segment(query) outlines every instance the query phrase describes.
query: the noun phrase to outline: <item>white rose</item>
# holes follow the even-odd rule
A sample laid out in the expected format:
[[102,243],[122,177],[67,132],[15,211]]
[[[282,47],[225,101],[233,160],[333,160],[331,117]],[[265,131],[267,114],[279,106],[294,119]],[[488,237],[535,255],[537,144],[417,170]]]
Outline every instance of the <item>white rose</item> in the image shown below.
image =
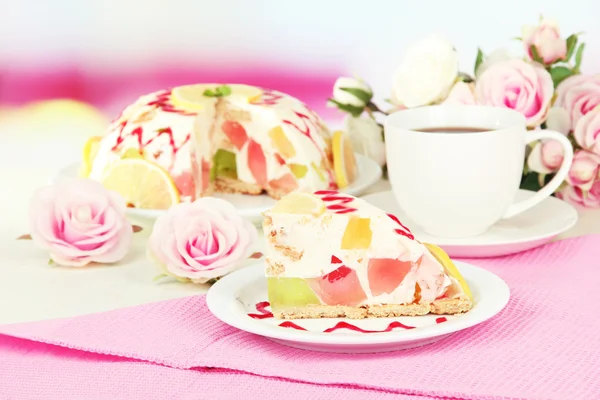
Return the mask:
[[426,105],[443,100],[449,93],[458,75],[458,55],[451,42],[444,37],[433,35],[418,41],[407,48],[403,61],[395,74],[393,84],[393,97],[408,108]]
[[479,66],[475,72],[476,79],[487,69],[495,63],[511,59],[516,58],[508,49],[504,48],[500,48],[495,50],[491,53],[489,55],[485,56],[482,62]]
[[364,108],[370,101],[373,95],[372,90],[364,81],[356,78],[344,77],[339,77],[334,84],[332,101],[342,105],[351,105],[349,106]]
[[353,117],[348,115],[345,120],[345,125],[344,129],[348,136],[352,144],[354,151],[370,158],[377,162],[380,166],[384,166],[386,162],[385,144],[382,135],[382,129],[373,118],[368,116],[358,117]]

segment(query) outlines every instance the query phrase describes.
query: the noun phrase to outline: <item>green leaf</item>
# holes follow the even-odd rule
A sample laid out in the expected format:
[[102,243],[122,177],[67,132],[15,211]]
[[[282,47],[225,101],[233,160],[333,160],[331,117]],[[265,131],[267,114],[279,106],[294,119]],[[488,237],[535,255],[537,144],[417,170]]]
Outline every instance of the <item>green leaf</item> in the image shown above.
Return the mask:
[[223,86],[217,87],[217,93],[218,93],[222,96],[227,96],[231,94],[232,92],[231,88],[230,87],[226,85],[221,85]]
[[541,58],[537,49],[535,45],[532,44],[530,47],[530,50],[532,57],[533,60],[539,63],[544,64],[544,62],[542,58]]
[[552,78],[554,85],[555,89],[562,81],[570,76],[574,75],[574,72],[570,68],[562,66],[558,66],[551,68],[549,72]]
[[527,174],[523,175],[520,186],[521,189],[536,191],[536,192],[549,183],[556,174],[539,174],[535,172],[528,172]]
[[564,58],[568,61],[571,58],[576,47],[577,46],[578,38],[577,34],[572,34],[566,39],[567,51],[566,58]]
[[339,89],[346,92],[347,92],[359,99],[366,104],[368,104],[371,100],[373,96],[374,95],[370,92],[366,91],[362,89],[356,88],[347,88],[343,87]]
[[51,258],[50,260],[49,258],[48,265],[53,265],[55,263]]
[[522,189],[534,191],[538,192],[537,191],[542,187],[539,185],[538,174],[535,172],[530,172],[523,176],[523,177],[521,181],[520,188]]
[[343,104],[334,99],[329,99],[330,102],[336,105],[339,110],[346,112],[350,114],[354,117],[357,117],[361,115],[364,110],[364,108],[362,107],[354,106],[346,104]]
[[210,89],[206,89],[203,93],[204,96],[209,97],[215,97],[218,95]]
[[483,61],[484,59],[484,55],[481,49],[479,48],[478,47],[476,59],[474,67],[474,74],[476,75],[479,67]]
[[575,73],[579,73],[582,60],[583,52],[585,47],[585,43],[582,43],[578,48],[575,55],[575,64],[574,69]]

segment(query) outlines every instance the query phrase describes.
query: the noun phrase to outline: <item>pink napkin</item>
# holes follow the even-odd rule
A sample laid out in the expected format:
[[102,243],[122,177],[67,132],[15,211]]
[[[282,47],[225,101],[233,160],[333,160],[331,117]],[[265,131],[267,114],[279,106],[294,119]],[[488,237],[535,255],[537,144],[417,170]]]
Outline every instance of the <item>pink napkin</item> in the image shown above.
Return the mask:
[[[269,398],[278,393],[280,379],[296,382],[293,388],[308,387],[332,395],[348,388],[409,395],[477,399],[600,399],[600,313],[594,308],[600,305],[600,236],[588,236],[554,243],[532,251],[500,259],[470,260],[474,264],[487,268],[505,279],[511,289],[511,300],[505,310],[488,322],[455,334],[447,339],[428,346],[393,353],[357,355],[316,353],[289,348],[224,325],[210,314],[202,297],[192,297],[76,318],[5,326],[0,326],[0,333],[22,338],[95,353],[114,355],[132,371],[135,364],[137,373],[145,369],[158,375],[160,366],[125,359],[141,360],[186,370],[202,368],[219,368],[201,377],[204,393],[228,387],[203,384],[218,376],[246,372],[241,379],[249,385],[266,384],[271,390]],[[178,379],[172,369],[160,369],[170,379]],[[17,369],[26,361],[9,356]],[[92,380],[96,373],[90,372],[80,380]],[[108,367],[104,372],[96,372],[105,378],[112,369]],[[79,371],[75,362],[67,371]],[[307,386],[299,383],[336,386]],[[44,375],[43,369],[34,374]]]

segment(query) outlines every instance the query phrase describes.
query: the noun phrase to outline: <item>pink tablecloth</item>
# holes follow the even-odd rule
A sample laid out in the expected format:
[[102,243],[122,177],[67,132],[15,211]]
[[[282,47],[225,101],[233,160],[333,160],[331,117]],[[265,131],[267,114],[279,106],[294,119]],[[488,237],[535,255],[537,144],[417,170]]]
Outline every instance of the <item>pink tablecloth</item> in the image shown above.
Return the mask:
[[511,289],[511,300],[505,310],[492,320],[429,346],[387,354],[357,355],[316,353],[288,348],[222,324],[208,312],[203,297],[192,297],[70,319],[1,326],[0,333],[7,335],[0,342],[0,393],[9,398],[111,399],[116,398],[186,398],[209,399],[232,398],[386,398],[412,398],[525,399],[600,399],[600,318],[595,306],[600,303],[600,236],[590,236],[556,243],[522,254],[501,259],[475,260],[471,262],[489,269],[506,280]]

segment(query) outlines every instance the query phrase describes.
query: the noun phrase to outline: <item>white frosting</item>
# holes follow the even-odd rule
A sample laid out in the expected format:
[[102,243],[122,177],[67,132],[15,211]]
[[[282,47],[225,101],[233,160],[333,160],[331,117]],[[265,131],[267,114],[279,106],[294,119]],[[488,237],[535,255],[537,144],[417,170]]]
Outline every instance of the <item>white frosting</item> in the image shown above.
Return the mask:
[[[381,210],[360,199],[353,198],[352,202],[345,205],[356,209],[353,213],[337,214],[328,210],[319,217],[295,214],[264,213],[273,221],[271,225],[264,225],[265,237],[269,237],[272,230],[278,234],[275,242],[267,240],[265,255],[270,262],[279,263],[285,266],[285,271],[278,277],[316,278],[327,274],[344,265],[356,271],[358,278],[367,297],[365,304],[397,304],[410,303],[414,300],[415,284],[418,283],[421,289],[421,301],[427,303],[432,301],[445,293],[446,289],[453,283],[440,264],[429,252],[423,244],[395,232],[400,226]],[[423,257],[420,265],[415,264],[413,268],[405,277],[400,286],[391,293],[373,296],[369,287],[367,266],[370,258],[397,259],[401,261],[416,261]],[[360,250],[341,250],[341,243],[349,218],[356,217],[369,218],[372,235],[371,243],[368,249]],[[302,258],[293,260],[283,252],[279,246],[286,246],[297,252],[302,252]],[[331,264],[332,254],[340,259],[343,264]]]

